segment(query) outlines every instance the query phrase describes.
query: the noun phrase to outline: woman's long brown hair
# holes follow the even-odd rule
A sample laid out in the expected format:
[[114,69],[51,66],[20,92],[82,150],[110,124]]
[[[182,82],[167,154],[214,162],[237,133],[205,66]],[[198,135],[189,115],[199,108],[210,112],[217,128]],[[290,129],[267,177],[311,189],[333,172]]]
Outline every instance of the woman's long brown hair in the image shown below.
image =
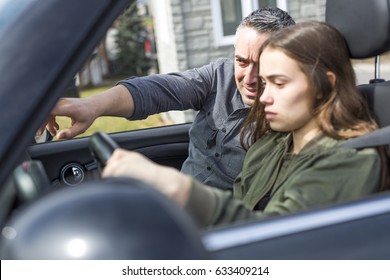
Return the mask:
[[[313,114],[319,125],[320,130],[326,135],[335,139],[346,139],[360,136],[377,129],[378,125],[373,118],[366,102],[356,87],[356,77],[349,56],[347,45],[341,34],[334,28],[323,22],[310,21],[287,27],[275,33],[261,46],[260,53],[266,48],[278,49],[297,62],[301,70],[307,77],[312,92]],[[241,143],[246,150],[258,139],[271,130],[265,118],[264,106],[259,100],[263,90],[263,86],[259,78],[257,97],[247,118],[244,123],[241,135]],[[380,190],[388,189],[389,184],[387,164],[387,154],[384,147],[379,147],[378,150],[382,160],[381,169],[381,179]],[[327,76],[330,71],[335,75],[336,80],[333,85]]]

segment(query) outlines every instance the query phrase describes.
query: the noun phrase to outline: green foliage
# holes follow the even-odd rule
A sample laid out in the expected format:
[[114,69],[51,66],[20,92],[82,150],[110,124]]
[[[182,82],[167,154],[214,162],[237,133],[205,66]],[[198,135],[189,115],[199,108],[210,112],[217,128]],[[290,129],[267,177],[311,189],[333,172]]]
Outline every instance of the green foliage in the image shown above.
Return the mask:
[[151,59],[145,56],[144,46],[144,42],[148,34],[145,25],[144,19],[138,15],[138,8],[137,10],[136,0],[118,19],[117,26],[118,34],[117,32],[116,42],[118,49],[118,54],[115,62],[119,73],[129,76],[143,76],[147,74],[151,66]]

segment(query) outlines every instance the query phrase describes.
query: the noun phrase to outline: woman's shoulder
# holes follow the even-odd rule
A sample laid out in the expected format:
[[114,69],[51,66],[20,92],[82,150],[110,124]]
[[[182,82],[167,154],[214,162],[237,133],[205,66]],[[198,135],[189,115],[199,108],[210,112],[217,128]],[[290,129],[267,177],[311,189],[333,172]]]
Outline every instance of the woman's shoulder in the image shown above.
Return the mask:
[[285,142],[289,141],[290,137],[290,133],[274,132],[267,132],[266,134],[259,138],[256,142],[252,144],[249,150],[253,149],[257,149],[260,146],[268,145],[275,146],[280,145],[284,145]]
[[337,158],[353,159],[354,157],[358,161],[362,161],[362,162],[366,159],[370,159],[375,161],[379,161],[380,156],[378,151],[376,148],[370,147],[359,149],[348,147],[343,146],[342,144],[349,140],[347,139],[335,139],[325,135],[318,141],[317,152],[319,154],[324,154],[330,156],[333,160],[337,160]]
[[277,150],[284,150],[290,140],[290,134],[286,133],[272,132],[266,134],[260,138],[254,143],[251,145],[247,152],[247,157],[256,157],[261,156],[263,158],[264,154],[268,154]]

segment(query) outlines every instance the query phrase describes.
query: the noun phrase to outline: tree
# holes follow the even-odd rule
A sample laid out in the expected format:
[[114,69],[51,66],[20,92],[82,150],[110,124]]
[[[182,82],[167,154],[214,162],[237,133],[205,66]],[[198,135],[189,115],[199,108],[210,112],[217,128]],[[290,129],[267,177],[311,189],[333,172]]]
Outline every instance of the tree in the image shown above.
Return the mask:
[[142,17],[138,15],[138,9],[135,1],[118,19],[117,24],[117,29],[116,42],[118,51],[115,63],[119,74],[124,74],[130,76],[142,76],[147,75],[151,65],[151,59],[145,55],[145,50],[144,45],[148,35],[144,21]]

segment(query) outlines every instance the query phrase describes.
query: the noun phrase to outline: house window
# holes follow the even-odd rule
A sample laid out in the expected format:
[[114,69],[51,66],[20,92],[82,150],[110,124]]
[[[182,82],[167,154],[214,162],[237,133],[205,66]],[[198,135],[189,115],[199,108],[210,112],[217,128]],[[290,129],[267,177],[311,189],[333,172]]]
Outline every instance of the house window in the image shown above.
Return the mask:
[[[234,35],[237,27],[242,17],[241,0],[220,0],[219,1],[221,5],[222,26],[223,32],[223,36],[227,36]],[[223,5],[222,6],[222,1],[223,1]]]
[[277,2],[276,0],[260,0],[256,1],[258,2],[258,7],[276,6],[277,5],[276,1]]
[[256,9],[260,7],[272,6],[276,6],[286,11],[287,4],[287,0],[250,0],[252,1],[244,0],[211,0],[212,7],[213,19],[214,26],[215,42],[216,46],[233,45],[236,29],[242,18],[249,14]]

